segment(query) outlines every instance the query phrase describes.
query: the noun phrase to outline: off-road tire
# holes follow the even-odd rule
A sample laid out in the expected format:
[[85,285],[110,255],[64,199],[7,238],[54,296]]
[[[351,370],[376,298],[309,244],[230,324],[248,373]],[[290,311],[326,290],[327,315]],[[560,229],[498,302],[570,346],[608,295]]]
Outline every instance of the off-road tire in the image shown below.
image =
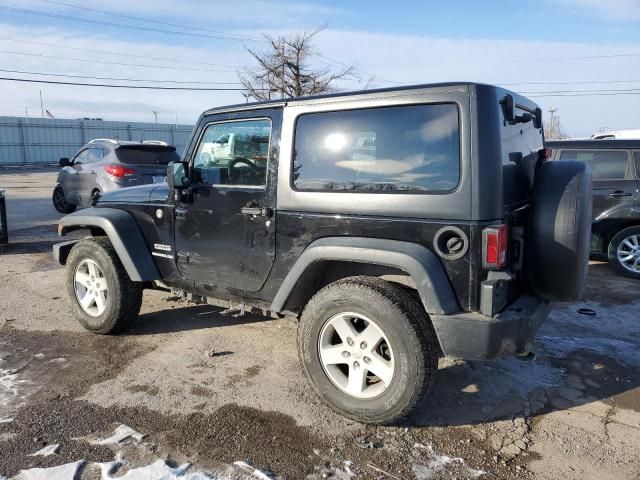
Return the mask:
[[[109,334],[124,330],[137,316],[141,306],[143,290],[141,283],[131,281],[111,243],[107,237],[94,237],[79,241],[70,251],[66,264],[66,286],[72,310],[82,326],[93,333],[100,334]],[[107,281],[108,295],[105,309],[103,313],[96,317],[87,314],[80,305],[75,294],[75,274],[77,266],[85,259],[89,259],[95,262],[102,271]]]
[[[343,279],[328,285],[316,293],[305,307],[300,320],[297,341],[299,357],[309,380],[322,399],[334,410],[345,417],[367,424],[394,424],[408,416],[411,411],[428,392],[433,384],[438,366],[438,348],[435,333],[421,305],[406,291],[398,285],[373,277],[358,276]],[[345,311],[358,313],[375,321],[387,337],[394,354],[395,361],[393,378],[387,388],[378,396],[365,399],[353,397],[339,389],[326,374],[319,357],[319,337],[324,325],[332,316]]]
[[640,226],[635,226],[626,228],[614,235],[609,244],[608,251],[608,260],[611,266],[612,266],[620,273],[631,278],[640,279],[640,271],[634,272],[625,267],[620,261],[617,254],[620,244],[627,238],[634,236],[640,238]]
[[66,197],[63,189],[61,185],[57,185],[54,189],[52,195],[52,202],[54,207],[59,213],[66,214],[72,213],[76,210],[77,206],[66,202]]

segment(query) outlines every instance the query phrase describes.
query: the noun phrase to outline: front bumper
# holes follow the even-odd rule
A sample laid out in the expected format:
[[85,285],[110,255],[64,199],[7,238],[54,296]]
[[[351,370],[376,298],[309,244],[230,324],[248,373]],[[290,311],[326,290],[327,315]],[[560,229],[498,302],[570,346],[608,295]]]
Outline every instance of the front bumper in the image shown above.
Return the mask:
[[551,309],[551,303],[531,294],[524,294],[502,312],[494,316],[486,316],[479,313],[464,313],[448,315],[431,315],[432,322],[442,349],[445,355],[470,360],[486,360],[516,354],[524,355],[530,352],[536,332],[548,316]]

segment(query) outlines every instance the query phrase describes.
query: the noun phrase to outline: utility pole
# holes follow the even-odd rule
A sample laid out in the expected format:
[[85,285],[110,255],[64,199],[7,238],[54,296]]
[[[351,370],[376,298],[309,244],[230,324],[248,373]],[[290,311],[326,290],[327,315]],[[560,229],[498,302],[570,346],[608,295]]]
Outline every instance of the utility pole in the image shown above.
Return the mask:
[[560,121],[559,117],[554,115],[558,111],[558,107],[552,107],[549,109],[550,117],[550,123],[548,131],[548,137],[552,140],[556,139],[560,139],[561,136]]
[[152,113],[154,114],[155,120],[156,125],[158,122],[158,113],[160,112],[156,111],[152,111]]
[[46,117],[45,116],[44,113],[43,98],[42,94],[42,90],[39,91],[40,98],[41,114],[42,118]]

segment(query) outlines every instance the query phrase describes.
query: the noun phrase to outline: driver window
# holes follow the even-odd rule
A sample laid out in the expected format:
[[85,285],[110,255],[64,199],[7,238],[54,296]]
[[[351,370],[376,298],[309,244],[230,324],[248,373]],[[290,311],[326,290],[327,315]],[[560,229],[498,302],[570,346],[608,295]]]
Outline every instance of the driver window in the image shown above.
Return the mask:
[[269,119],[257,119],[210,124],[205,130],[195,154],[193,164],[194,182],[212,185],[232,185],[265,186],[266,181],[271,123]]

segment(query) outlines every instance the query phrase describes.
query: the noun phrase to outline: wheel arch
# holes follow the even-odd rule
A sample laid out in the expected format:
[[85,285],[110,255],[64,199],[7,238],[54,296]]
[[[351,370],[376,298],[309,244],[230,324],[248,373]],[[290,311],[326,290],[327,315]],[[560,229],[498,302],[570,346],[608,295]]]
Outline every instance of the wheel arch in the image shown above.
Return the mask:
[[615,219],[606,219],[593,224],[593,233],[597,238],[597,251],[607,256],[610,243],[614,236],[624,229],[632,227],[640,227],[640,218],[619,218]]
[[429,314],[449,314],[460,310],[457,300],[443,266],[435,254],[422,245],[409,242],[361,237],[328,237],[317,240],[309,245],[296,261],[282,283],[271,304],[271,310],[278,312],[299,310],[314,293],[328,283],[339,279],[356,275],[403,275],[411,279],[412,285],[418,292],[425,311]]
[[[131,280],[141,282],[160,279],[161,276],[153,261],[145,240],[134,218],[127,211],[111,208],[88,208],[63,217],[60,221],[58,231],[61,236],[76,230],[89,230],[92,236],[107,236]],[[59,263],[64,265],[71,249],[78,240],[74,240],[53,245],[54,256]]]

